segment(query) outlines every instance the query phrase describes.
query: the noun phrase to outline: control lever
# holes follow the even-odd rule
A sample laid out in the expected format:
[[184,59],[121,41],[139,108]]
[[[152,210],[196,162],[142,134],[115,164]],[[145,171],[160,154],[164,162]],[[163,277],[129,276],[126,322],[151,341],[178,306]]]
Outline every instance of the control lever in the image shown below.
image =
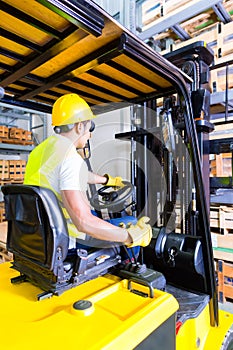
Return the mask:
[[87,267],[88,254],[86,250],[84,249],[77,249],[77,255],[76,264],[74,268],[74,272],[76,272],[78,274],[82,274],[86,271]]
[[132,254],[134,260],[133,262],[131,258],[127,248],[123,246],[129,258],[130,262],[122,267],[120,270],[116,271],[116,273],[119,277],[128,279],[147,286],[152,290],[154,288],[162,290],[165,290],[166,282],[166,280],[163,274],[157,271],[147,268],[147,267],[142,261],[141,265],[137,260],[133,251]]

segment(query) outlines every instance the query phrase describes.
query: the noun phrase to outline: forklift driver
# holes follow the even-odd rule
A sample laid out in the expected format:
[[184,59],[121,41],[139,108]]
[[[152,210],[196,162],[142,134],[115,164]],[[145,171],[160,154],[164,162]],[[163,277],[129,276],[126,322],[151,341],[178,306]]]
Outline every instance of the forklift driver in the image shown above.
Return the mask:
[[45,187],[51,189],[56,195],[60,203],[67,222],[70,239],[69,249],[77,247],[77,243],[94,247],[101,247],[116,244],[118,245],[123,244],[128,247],[143,246],[147,246],[150,242],[152,234],[151,226],[148,224],[149,218],[143,216],[135,225],[131,225],[128,229],[115,226],[99,218],[92,213],[86,194],[87,184],[101,184],[109,186],[123,186],[122,179],[119,177],[114,178],[108,175],[102,176],[88,171],[86,163],[81,156],[75,149],[84,147],[91,136],[91,132],[94,124],[92,119],[95,118],[88,104],[76,94],[67,94],[57,99],[53,106],[52,113],[52,124],[54,127],[55,134],[49,137],[40,144],[30,153],[26,168],[24,184]]

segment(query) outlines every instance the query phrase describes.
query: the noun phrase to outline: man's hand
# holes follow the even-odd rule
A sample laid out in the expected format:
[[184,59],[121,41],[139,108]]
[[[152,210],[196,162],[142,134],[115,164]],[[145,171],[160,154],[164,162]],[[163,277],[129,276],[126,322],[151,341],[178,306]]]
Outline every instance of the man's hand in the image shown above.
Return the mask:
[[124,185],[122,181],[122,178],[120,177],[113,177],[108,174],[106,174],[103,176],[107,178],[107,181],[105,185],[107,186],[116,187],[124,187]]
[[147,223],[151,219],[148,217],[143,217],[138,220],[137,224],[133,225],[130,225],[130,227],[125,229],[129,232],[128,233],[132,240],[132,243],[127,245],[127,247],[131,248],[135,246],[140,246],[144,247],[148,245],[149,245],[150,242],[152,237],[152,230],[151,226]]

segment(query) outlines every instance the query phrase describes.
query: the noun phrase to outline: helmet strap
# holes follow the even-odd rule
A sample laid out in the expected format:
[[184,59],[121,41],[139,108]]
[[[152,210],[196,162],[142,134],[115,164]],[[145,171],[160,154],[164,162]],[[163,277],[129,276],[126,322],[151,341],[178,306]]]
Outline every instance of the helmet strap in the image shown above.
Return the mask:
[[54,132],[57,134],[66,133],[70,131],[74,128],[75,124],[69,124],[67,125],[55,126],[54,128]]

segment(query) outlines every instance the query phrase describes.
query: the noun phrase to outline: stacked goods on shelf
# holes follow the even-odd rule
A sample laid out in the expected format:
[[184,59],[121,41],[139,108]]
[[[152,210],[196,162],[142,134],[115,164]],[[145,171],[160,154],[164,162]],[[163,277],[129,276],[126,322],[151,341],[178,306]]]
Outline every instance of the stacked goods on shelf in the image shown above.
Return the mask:
[[[26,165],[26,160],[16,159],[0,159],[0,186],[13,183],[16,184],[21,184],[23,183]],[[11,144],[15,145],[17,148],[17,145],[33,145],[32,136],[32,132],[24,129],[15,127],[9,128],[5,126],[1,125],[0,128],[0,143]],[[8,261],[12,259],[12,255],[7,251],[6,246],[7,227],[7,223],[5,220],[5,208],[3,200],[3,196],[0,201],[0,262]]]
[[153,0],[146,0],[142,5],[142,12],[143,26],[146,26],[153,22],[157,19],[161,17],[162,10],[163,4],[164,1],[157,1],[157,2]]
[[[24,179],[25,170],[26,164],[26,160],[9,160],[1,159],[0,162],[0,184],[1,186],[7,184],[15,183],[16,184],[22,184]],[[5,213],[4,202],[0,202],[0,222],[3,222],[5,219]]]
[[[229,152],[229,146],[226,152],[225,152],[218,154],[210,154],[210,177],[232,177],[233,171],[233,167],[232,152]],[[233,122],[225,124],[215,125],[215,130],[209,134],[210,140],[210,141],[215,140],[220,140],[229,139],[233,138]]]
[[23,183],[25,171],[26,164],[26,160],[7,160],[4,159],[0,160],[0,185],[3,185],[9,183]]
[[[219,302],[223,303],[227,300],[233,301],[233,206],[230,204],[212,204],[210,208],[210,226],[214,257],[216,261],[216,271],[218,278],[218,296]],[[221,153],[219,154],[210,154],[210,176],[213,177],[224,178],[232,178],[232,153]],[[218,125],[215,127],[215,131],[210,134],[210,139],[215,140],[221,140],[225,138],[232,138],[232,131],[233,125],[229,123],[225,125]]]
[[9,131],[8,127],[4,126],[0,126],[0,138],[3,139],[7,139],[8,137]]
[[25,160],[9,160],[9,174],[10,182],[23,182],[25,172],[26,162]]
[[[9,159],[5,159],[6,157],[2,156],[4,159],[0,159],[0,186],[8,184],[21,184],[23,183],[26,165],[26,160],[16,159],[12,159],[12,157],[8,157]],[[32,136],[32,132],[21,128],[13,127],[8,127],[0,124],[0,143],[5,144],[9,144],[5,146],[14,148],[12,149],[17,149],[17,145],[27,146],[28,145],[33,145]],[[7,227],[7,223],[5,220],[5,208],[3,200],[3,196],[1,194],[0,205],[0,262],[8,261],[12,259],[12,255],[7,251],[6,247]],[[14,145],[14,147],[11,146]]]
[[233,235],[232,233],[226,234],[225,235],[217,233],[211,232],[212,243],[213,247],[214,257],[215,259],[222,260],[226,261],[230,263],[233,263]]
[[7,221],[0,223],[0,263],[12,260],[12,255],[11,253],[7,251],[6,247],[7,231]]
[[218,280],[218,297],[220,302],[223,303],[229,298],[229,299],[233,299],[233,264],[227,263],[221,260],[218,260],[217,264]]
[[[229,23],[221,23],[215,12],[214,12],[212,8],[192,17],[186,17],[188,19],[178,24],[189,39],[184,40],[175,34],[172,28],[168,28],[167,30],[157,34],[155,38],[155,48],[163,55],[198,41],[202,41],[207,43],[214,53],[214,65],[221,64],[225,62],[232,62],[233,56],[232,48],[233,40],[232,31],[233,33],[233,21],[229,21]],[[233,72],[231,68],[222,67],[217,69],[211,70],[210,79],[210,87],[213,93],[214,92],[226,91],[226,74],[228,74],[228,89],[233,88]],[[178,1],[168,0],[163,5],[164,22],[168,16],[176,15],[180,11],[188,11],[192,3],[185,1]],[[224,0],[223,5],[229,17],[233,18],[233,2],[229,0]]]
[[9,179],[9,161],[4,159],[0,159],[0,180],[1,182],[7,179]]
[[210,162],[210,176],[213,177],[217,176],[218,177],[227,177],[232,176],[232,153],[223,153],[219,154],[211,155]]
[[211,232],[216,233],[224,234],[225,235],[229,234],[233,232],[233,209],[231,206],[221,205],[217,205],[215,206],[211,206],[210,209],[210,222]]
[[[26,160],[12,160],[0,159],[0,185],[11,184],[11,183],[18,184],[23,183],[25,171],[26,164]],[[7,223],[5,220],[5,210],[4,201],[0,202],[0,262],[8,261],[12,259],[12,255],[7,251],[6,246],[7,227]]]
[[[182,9],[188,12],[190,3],[190,0],[147,0],[142,3],[142,24],[144,30],[153,25],[156,20],[161,20],[174,15]],[[200,31],[200,27],[213,23],[213,11],[210,7],[209,11],[205,11],[205,13],[201,15],[193,16],[192,18],[188,17],[188,20],[182,23],[181,26],[190,34]],[[158,38],[171,37],[175,37],[174,33],[169,29],[165,32],[159,33]],[[224,6],[228,12],[230,7],[228,3],[231,0],[224,0]]]
[[[232,58],[232,40],[233,40],[231,35],[233,26],[233,21],[226,24],[221,23],[217,22],[216,23],[211,25],[212,26],[206,27],[203,31],[195,33],[195,36],[187,40],[183,41],[175,42],[168,50],[175,50],[188,45],[195,42],[199,41],[203,41],[207,43],[211,48],[214,52],[215,64],[224,61],[224,57],[228,56],[228,58]],[[162,55],[168,52],[164,52],[162,51]]]
[[210,209],[210,218],[211,234],[213,249],[214,258],[216,259],[216,270],[218,277],[218,297],[220,302],[225,302],[228,298],[233,300],[233,207],[227,206],[212,206]]
[[32,132],[21,128],[12,127],[14,128],[9,128],[5,126],[0,126],[0,142],[3,143],[14,144],[27,145],[31,145],[33,144],[32,137]]
[[0,222],[6,221],[5,220],[5,209],[4,202],[0,202]]

